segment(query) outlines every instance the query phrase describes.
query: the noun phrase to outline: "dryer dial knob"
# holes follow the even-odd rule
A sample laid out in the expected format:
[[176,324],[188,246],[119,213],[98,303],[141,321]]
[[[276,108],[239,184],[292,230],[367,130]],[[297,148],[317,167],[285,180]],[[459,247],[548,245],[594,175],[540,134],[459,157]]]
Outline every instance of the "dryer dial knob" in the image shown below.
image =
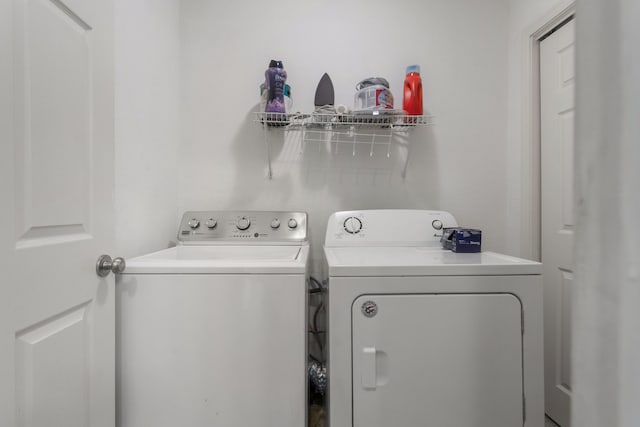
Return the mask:
[[196,218],[192,218],[188,223],[188,226],[192,229],[197,229],[200,225],[200,221]]
[[281,224],[279,220],[279,219],[276,218],[272,220],[270,225],[272,229],[277,229],[279,228]]
[[432,227],[436,230],[441,230],[443,227],[443,222],[437,219],[432,221]]
[[217,220],[213,219],[215,218],[210,218],[206,221],[206,225],[209,229],[213,229],[216,228],[217,224]]
[[351,234],[356,234],[360,232],[362,228],[362,223],[360,219],[356,217],[348,217],[344,222],[344,230]]
[[288,220],[288,227],[291,229],[293,229],[297,228],[298,224],[297,220],[293,218],[292,218]]
[[240,230],[242,231],[246,230],[250,227],[251,223],[251,221],[245,217],[241,217],[243,218],[238,219],[236,223],[236,227]]

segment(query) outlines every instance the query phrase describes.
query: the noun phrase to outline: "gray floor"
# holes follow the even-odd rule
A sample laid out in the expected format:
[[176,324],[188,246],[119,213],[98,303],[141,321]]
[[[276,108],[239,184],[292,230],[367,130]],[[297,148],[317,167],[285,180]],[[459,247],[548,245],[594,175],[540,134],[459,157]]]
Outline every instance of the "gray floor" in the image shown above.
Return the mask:
[[[310,412],[309,427],[322,427],[325,425],[324,412],[323,407],[316,405],[311,405]],[[550,419],[545,417],[545,427],[559,427]]]
[[545,427],[558,427],[551,419],[547,418],[545,418]]

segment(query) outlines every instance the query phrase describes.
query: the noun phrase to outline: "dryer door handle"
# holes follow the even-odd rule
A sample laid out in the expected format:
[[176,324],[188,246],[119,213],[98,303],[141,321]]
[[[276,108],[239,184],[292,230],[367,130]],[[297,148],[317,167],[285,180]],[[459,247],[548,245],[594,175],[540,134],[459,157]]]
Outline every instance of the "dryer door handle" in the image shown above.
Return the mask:
[[364,389],[372,390],[376,389],[377,382],[376,373],[376,356],[377,352],[375,347],[363,347],[361,355],[361,384]]

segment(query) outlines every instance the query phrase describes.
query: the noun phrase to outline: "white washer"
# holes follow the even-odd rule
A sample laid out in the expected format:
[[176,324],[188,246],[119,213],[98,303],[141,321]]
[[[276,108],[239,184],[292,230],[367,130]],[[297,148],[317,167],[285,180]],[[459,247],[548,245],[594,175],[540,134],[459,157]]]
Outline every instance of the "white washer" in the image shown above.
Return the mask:
[[334,213],[329,219],[325,243],[325,253],[329,278],[328,330],[329,418],[331,427],[414,427],[418,425],[444,427],[542,427],[544,423],[543,390],[543,330],[541,264],[491,252],[460,254],[442,249],[439,242],[443,227],[457,226],[454,216],[446,212],[413,210],[366,210]]
[[120,275],[117,287],[119,321],[117,331],[117,425],[121,427],[143,427],[259,426],[300,427],[306,425],[307,384],[306,358],[307,293],[305,279],[309,247],[307,241],[307,214],[300,212],[186,212],[183,217],[178,234],[179,246],[129,260],[124,274]]

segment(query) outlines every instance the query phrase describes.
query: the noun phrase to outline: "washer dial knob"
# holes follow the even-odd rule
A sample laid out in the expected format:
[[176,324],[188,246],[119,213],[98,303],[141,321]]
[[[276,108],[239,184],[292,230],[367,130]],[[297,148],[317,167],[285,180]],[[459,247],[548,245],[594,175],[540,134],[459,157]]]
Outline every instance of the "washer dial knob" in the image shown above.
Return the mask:
[[197,229],[200,225],[200,221],[196,218],[192,218],[188,223],[189,227],[192,229]]
[[206,225],[209,229],[213,229],[216,228],[217,224],[217,220],[213,219],[215,218],[210,218],[206,221]]
[[344,230],[351,234],[356,234],[360,232],[362,228],[362,223],[360,219],[356,217],[348,217],[344,222]]
[[242,231],[246,230],[250,227],[251,223],[251,221],[245,217],[241,217],[241,218],[237,220],[236,225],[237,228]]
[[272,229],[277,229],[279,228],[281,224],[279,220],[279,219],[276,218],[272,220],[270,225]]
[[437,219],[432,221],[432,227],[436,230],[441,230],[443,227],[443,222]]
[[297,228],[298,224],[297,220],[293,218],[292,218],[288,220],[288,224],[287,224],[290,229],[294,229]]

